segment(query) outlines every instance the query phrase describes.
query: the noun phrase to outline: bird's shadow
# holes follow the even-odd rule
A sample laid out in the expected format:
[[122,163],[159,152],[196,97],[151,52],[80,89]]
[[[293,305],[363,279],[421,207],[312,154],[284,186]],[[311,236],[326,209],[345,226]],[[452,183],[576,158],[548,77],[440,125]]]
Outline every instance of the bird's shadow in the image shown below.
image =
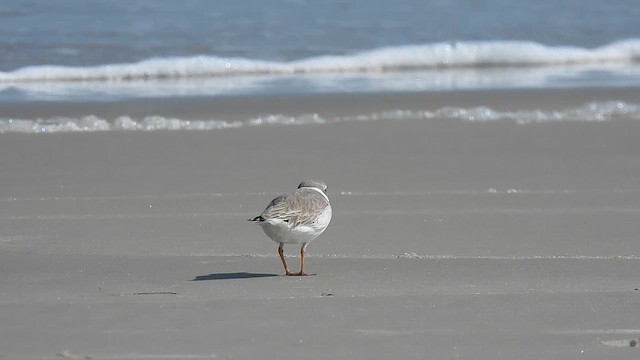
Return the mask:
[[262,273],[235,272],[229,273],[214,273],[206,275],[200,275],[195,277],[192,281],[197,281],[220,280],[242,279],[257,278],[268,277],[272,277],[279,276],[278,274]]

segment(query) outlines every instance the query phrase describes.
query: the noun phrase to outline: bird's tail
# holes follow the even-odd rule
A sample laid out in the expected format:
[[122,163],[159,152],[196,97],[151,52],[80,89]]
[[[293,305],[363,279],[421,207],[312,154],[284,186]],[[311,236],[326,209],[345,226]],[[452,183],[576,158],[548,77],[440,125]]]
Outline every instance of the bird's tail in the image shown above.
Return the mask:
[[257,217],[249,219],[246,220],[251,222],[255,223],[258,223],[263,222],[266,220],[261,216],[257,216]]

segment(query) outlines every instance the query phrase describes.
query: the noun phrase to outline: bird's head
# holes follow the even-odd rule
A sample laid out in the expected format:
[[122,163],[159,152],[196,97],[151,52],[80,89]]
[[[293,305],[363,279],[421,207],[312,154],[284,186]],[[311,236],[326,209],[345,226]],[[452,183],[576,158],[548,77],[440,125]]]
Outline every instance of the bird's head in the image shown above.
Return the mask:
[[302,182],[298,185],[298,189],[307,187],[308,188],[316,188],[326,193],[328,187],[327,186],[323,181],[317,180],[306,180]]

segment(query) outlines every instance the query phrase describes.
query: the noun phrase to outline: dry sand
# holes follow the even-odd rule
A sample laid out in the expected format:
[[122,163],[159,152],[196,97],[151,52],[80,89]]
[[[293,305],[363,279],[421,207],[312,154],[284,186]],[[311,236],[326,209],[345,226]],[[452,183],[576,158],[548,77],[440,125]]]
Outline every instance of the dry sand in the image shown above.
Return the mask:
[[[516,124],[512,122],[476,123],[446,120],[407,120],[295,126],[269,126],[202,132],[121,132],[32,135],[0,134],[0,356],[4,359],[173,359],[225,358],[333,359],[348,358],[471,359],[629,359],[639,355],[628,343],[640,336],[640,241],[640,155],[640,122]],[[303,278],[284,277],[275,252],[277,245],[244,219],[259,213],[275,194],[292,190],[299,180],[318,176],[328,183],[335,214],[329,231],[309,246],[308,270],[318,275]],[[481,93],[484,105],[514,106],[500,94],[539,107],[554,108],[563,94],[578,104],[594,100],[623,99],[635,93],[587,93],[556,91],[553,95]],[[443,104],[456,104],[472,94],[438,94]]]

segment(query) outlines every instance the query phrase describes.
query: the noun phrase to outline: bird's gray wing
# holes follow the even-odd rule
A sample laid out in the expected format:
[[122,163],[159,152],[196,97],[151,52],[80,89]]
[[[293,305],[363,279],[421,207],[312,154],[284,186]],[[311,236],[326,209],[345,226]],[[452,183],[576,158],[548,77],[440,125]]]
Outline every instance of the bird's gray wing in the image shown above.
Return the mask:
[[329,204],[321,195],[312,190],[305,190],[301,189],[292,194],[282,195],[273,199],[261,215],[265,220],[274,219],[280,219],[288,222],[290,227],[294,227],[300,225],[311,225]]

